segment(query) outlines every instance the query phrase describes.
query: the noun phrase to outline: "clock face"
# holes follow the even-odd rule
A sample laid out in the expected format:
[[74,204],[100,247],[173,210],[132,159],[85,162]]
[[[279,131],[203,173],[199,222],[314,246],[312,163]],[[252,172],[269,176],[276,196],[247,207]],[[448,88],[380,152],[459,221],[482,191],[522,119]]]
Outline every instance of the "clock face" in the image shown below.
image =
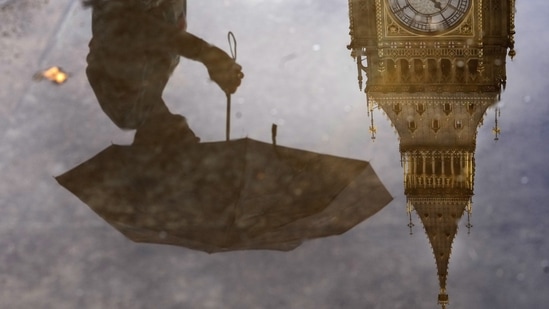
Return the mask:
[[404,26],[416,32],[429,33],[438,33],[450,29],[461,22],[471,5],[472,0],[388,0],[390,10],[399,22]]

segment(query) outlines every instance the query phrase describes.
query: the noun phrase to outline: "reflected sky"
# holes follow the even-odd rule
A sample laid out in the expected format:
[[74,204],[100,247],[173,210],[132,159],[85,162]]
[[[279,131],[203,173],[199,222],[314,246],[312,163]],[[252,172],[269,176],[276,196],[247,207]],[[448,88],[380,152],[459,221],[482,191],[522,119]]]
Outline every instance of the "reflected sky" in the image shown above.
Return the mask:
[[[348,5],[340,1],[226,1],[215,3],[192,1],[188,2],[188,30],[227,51],[226,31],[233,31],[238,41],[238,60],[247,76],[233,98],[232,137],[248,137],[270,143],[272,123],[278,124],[278,143],[285,146],[361,160],[369,161],[394,200],[378,213],[341,236],[313,240],[288,253],[266,251],[208,254],[176,247],[132,243],[96,215],[88,207],[57,184],[54,177],[85,161],[112,144],[131,144],[135,132],[119,130],[101,110],[85,76],[91,21],[90,10],[84,10],[77,1],[0,1],[0,30],[5,34],[0,41],[0,60],[3,85],[0,89],[3,141],[0,147],[3,178],[1,187],[2,231],[2,301],[10,308],[42,307],[193,308],[404,308],[437,308],[438,286],[435,263],[429,243],[417,221],[414,235],[409,235],[398,137],[387,118],[378,112],[376,141],[370,139],[368,112],[364,93],[358,90],[355,62],[346,47],[350,43]],[[541,39],[548,5],[543,1],[518,1],[516,20],[516,58],[507,62],[507,86],[501,97],[500,138],[496,143],[491,132],[494,113],[490,109],[477,135],[475,180],[471,234],[467,234],[463,219],[453,246],[448,282],[451,301],[448,308],[544,308],[548,298],[543,291],[549,283],[549,248],[545,238],[548,224],[546,204],[549,172],[546,161],[548,127],[546,97],[547,42]],[[225,140],[225,94],[210,81],[202,64],[182,59],[164,92],[164,100],[173,113],[184,115],[193,131],[205,142]],[[69,80],[62,85],[33,81],[33,75],[56,64],[69,73]]]

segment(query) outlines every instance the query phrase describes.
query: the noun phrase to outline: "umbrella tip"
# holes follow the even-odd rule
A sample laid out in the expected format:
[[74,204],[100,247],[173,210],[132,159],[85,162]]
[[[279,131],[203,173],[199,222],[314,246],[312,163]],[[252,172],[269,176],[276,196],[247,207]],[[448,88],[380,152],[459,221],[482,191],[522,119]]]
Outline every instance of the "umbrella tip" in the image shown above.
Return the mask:
[[271,129],[272,137],[272,141],[273,145],[276,145],[277,126],[277,124],[273,123]]

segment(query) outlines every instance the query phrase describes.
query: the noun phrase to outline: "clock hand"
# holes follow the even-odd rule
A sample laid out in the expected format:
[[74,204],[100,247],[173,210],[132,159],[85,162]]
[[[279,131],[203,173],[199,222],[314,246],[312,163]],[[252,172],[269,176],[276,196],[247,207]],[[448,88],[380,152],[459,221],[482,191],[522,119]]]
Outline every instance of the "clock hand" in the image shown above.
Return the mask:
[[447,19],[442,13],[443,12],[438,13],[440,14],[444,21],[444,23],[448,26],[446,27],[450,27],[450,23]]
[[442,6],[440,0],[429,0],[434,3],[434,7],[440,10],[442,10]]

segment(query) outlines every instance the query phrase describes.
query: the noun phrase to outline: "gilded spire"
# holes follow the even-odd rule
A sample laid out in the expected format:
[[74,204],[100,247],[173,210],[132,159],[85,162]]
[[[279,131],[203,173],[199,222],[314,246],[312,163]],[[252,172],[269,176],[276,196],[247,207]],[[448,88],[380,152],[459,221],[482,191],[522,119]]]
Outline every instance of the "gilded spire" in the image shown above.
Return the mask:
[[449,264],[453,243],[458,231],[458,224],[465,212],[471,213],[471,203],[473,192],[473,182],[475,169],[474,158],[474,151],[456,148],[452,149],[439,149],[435,146],[431,146],[431,149],[412,149],[402,152],[405,184],[405,193],[407,197],[407,210],[410,214],[414,210],[421,221],[430,244],[435,259],[440,290],[438,301],[444,308],[448,303],[449,298],[446,290]]
[[446,291],[449,263],[452,249],[452,245],[458,230],[458,223],[465,211],[471,196],[455,197],[418,196],[409,198],[417,214],[420,218],[431,246],[436,263],[440,292],[438,296],[438,303],[444,306],[448,304],[449,298]]

